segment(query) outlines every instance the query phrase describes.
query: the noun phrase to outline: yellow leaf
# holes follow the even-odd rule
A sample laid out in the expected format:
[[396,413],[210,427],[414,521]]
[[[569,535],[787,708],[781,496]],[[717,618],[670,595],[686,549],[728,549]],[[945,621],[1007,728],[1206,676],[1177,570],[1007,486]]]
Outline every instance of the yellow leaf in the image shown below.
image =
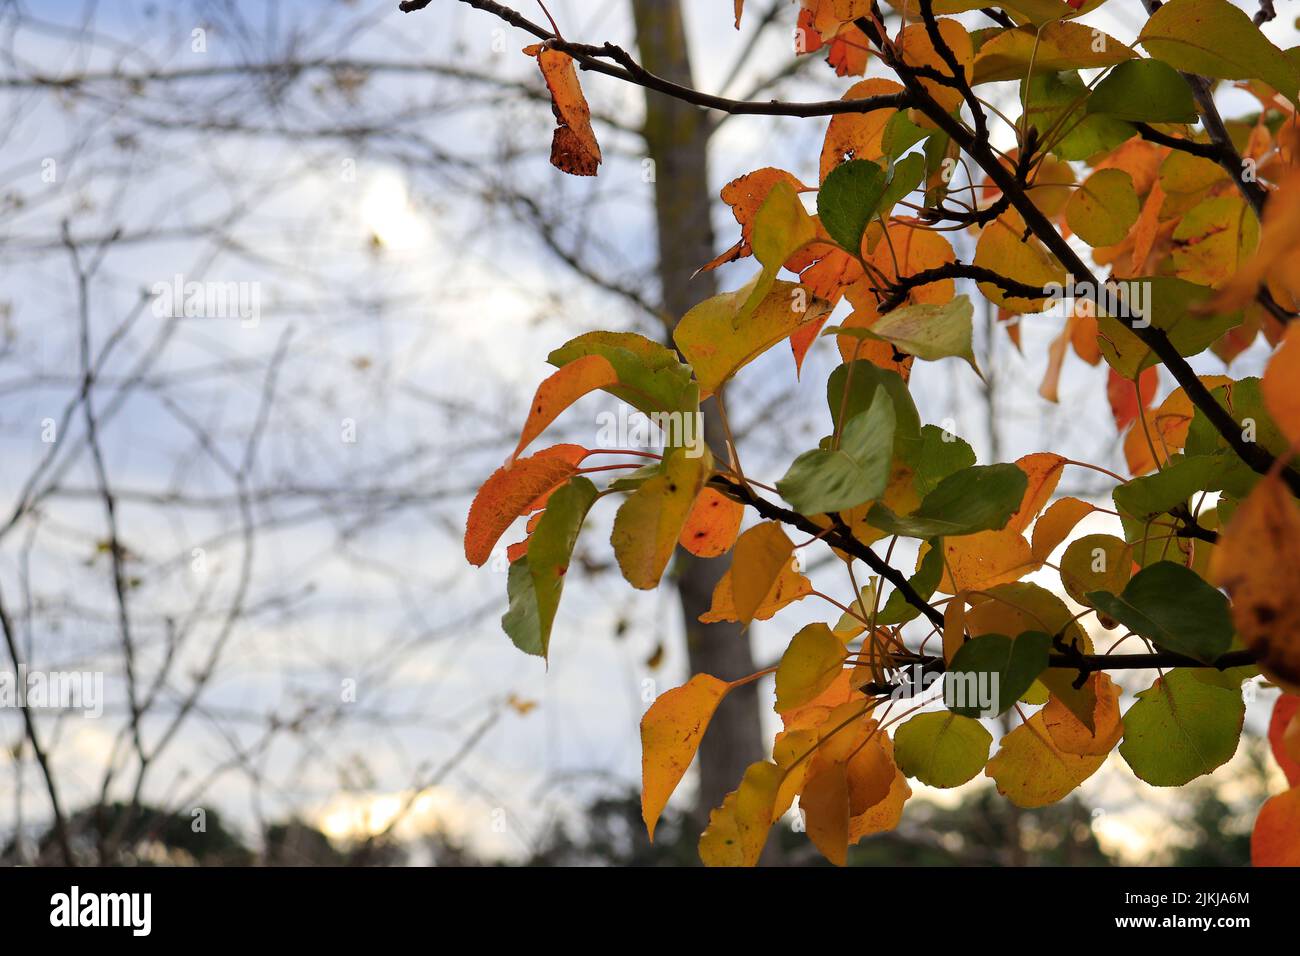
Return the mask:
[[786,569],[790,568],[794,546],[778,522],[765,522],[746,531],[736,542],[730,574],[732,595],[737,618],[741,624],[750,624]]
[[[908,65],[927,67],[951,78],[953,71],[932,43],[926,23],[913,23],[902,30],[897,44],[903,55],[903,59]],[[974,54],[971,37],[961,23],[954,19],[942,18],[937,21],[940,36],[969,76]],[[956,110],[964,102],[960,90],[931,79],[922,78],[921,82],[930,96],[948,112]],[[921,116],[921,125],[934,129],[932,121]]]
[[1079,538],[1072,542],[1066,550],[1060,564],[1061,581],[1068,595],[1083,606],[1092,606],[1087,596],[1090,592],[1103,591],[1119,595],[1131,577],[1133,562],[1132,547],[1123,540],[1113,535],[1091,534]]
[[[793,562],[788,562],[752,617],[758,620],[768,620],[780,609],[809,595],[812,590],[811,580],[793,568]],[[700,623],[714,623],[722,621],[740,621],[739,616],[735,608],[732,590],[732,569],[729,568],[715,588],[710,609],[699,617]]]
[[814,623],[805,627],[794,636],[782,657],[775,674],[776,696],[776,713],[782,713],[804,705],[817,697],[834,681],[846,658],[845,644],[823,623]]
[[676,546],[693,504],[712,467],[707,456],[689,457],[686,449],[676,449],[664,460],[662,472],[647,480],[636,489],[619,508],[614,523],[611,542],[623,576],[636,588],[646,590],[656,587]]
[[693,369],[699,382],[701,399],[708,397],[741,368],[803,326],[824,321],[831,309],[831,304],[815,297],[802,286],[784,281],[775,281],[761,301],[736,327],[735,321],[746,309],[750,296],[762,278],[761,273],[745,288],[713,297],[695,306],[679,322],[674,333],[674,341]]
[[[973,264],[991,269],[1001,275],[1036,288],[1044,288],[1052,284],[1064,287],[1066,276],[1064,268],[1035,237],[1025,238],[1026,230],[1023,220],[1015,210],[1009,209],[981,231]],[[986,298],[1009,311],[1019,313],[1033,313],[1042,311],[1049,304],[1047,299],[1030,299],[1007,297],[997,285],[982,282],[978,288]]]
[[1262,478],[1238,507],[1221,535],[1211,559],[1211,576],[1216,585],[1226,589],[1232,599],[1231,610],[1235,626],[1244,644],[1258,655],[1262,672],[1290,693],[1300,693],[1300,603],[1296,599],[1300,591],[1300,511],[1279,477],[1273,473]]
[[1106,755],[1079,755],[1065,752],[1056,745],[1046,729],[1043,711],[1039,711],[1024,724],[1012,731],[1002,739],[998,753],[991,759],[985,770],[986,775],[994,780],[999,792],[1017,806],[1024,808],[1037,808],[1060,801],[1100,768]]
[[1053,696],[1043,710],[1044,725],[1055,747],[1064,753],[1080,755],[1105,756],[1119,743],[1124,733],[1118,700],[1123,690],[1104,673],[1098,672],[1089,676],[1096,698],[1094,721],[1095,730],[1091,730],[1075,717],[1066,706]]
[[1259,236],[1259,224],[1252,209],[1236,191],[1205,200],[1192,208],[1184,215],[1173,233],[1174,247],[1172,255],[1175,275],[1201,285],[1217,287],[1230,280],[1243,266],[1257,247]]
[[653,841],[655,826],[668,800],[693,760],[706,729],[719,703],[732,685],[706,674],[697,674],[685,685],[670,690],[659,696],[643,716],[640,726],[643,753],[642,766],[642,810],[650,840]]
[[1048,22],[1039,32],[1027,26],[996,33],[983,43],[974,62],[972,84],[1024,78],[1032,68],[1034,75],[1086,68],[1095,68],[1113,65],[1135,56],[1133,50],[1120,42],[1087,26],[1063,21]]
[[731,866],[756,866],[775,818],[774,809],[784,772],[774,763],[762,761],[749,765],[738,789],[726,797],[722,806],[712,811],[708,826],[699,840],[698,848],[702,862],[708,867]]

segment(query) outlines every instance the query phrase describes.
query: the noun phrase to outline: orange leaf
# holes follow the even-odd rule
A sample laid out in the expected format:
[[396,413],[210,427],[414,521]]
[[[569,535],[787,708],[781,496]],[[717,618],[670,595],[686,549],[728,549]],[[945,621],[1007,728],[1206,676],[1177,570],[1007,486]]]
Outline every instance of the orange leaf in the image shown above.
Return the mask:
[[1282,343],[1270,359],[1262,379],[1261,388],[1266,406],[1279,427],[1291,442],[1300,444],[1300,364],[1300,323],[1290,322]]
[[744,512],[744,506],[716,490],[706,487],[697,496],[680,535],[680,546],[698,557],[710,558],[722,555],[731,548],[736,539]]
[[1300,693],[1300,605],[1295,598],[1300,592],[1300,509],[1276,473],[1263,477],[1237,508],[1211,555],[1212,582],[1226,590],[1232,599],[1231,613],[1238,632],[1247,647],[1256,653],[1261,671],[1290,693]]
[[894,829],[901,819],[905,802],[910,798],[912,792],[904,774],[900,770],[895,776],[885,799],[871,807],[862,814],[850,818],[848,838],[850,845],[855,844],[865,837]]
[[1094,715],[1095,731],[1089,729],[1054,695],[1044,709],[1044,726],[1056,747],[1064,753],[1089,756],[1106,755],[1118,744],[1123,734],[1119,700],[1122,689],[1104,673],[1098,672],[1088,677],[1096,696]]
[[667,802],[692,762],[714,712],[732,685],[706,674],[696,674],[685,685],[669,690],[657,698],[642,718],[640,728],[643,753],[642,766],[642,811],[650,839],[653,843],[655,826]]
[[1037,568],[1029,544],[1020,532],[1008,529],[981,532],[958,537],[947,537],[942,540],[945,568],[937,590],[952,595],[965,590],[980,590],[1015,581]]
[[1300,697],[1289,694],[1282,694],[1275,703],[1268,731],[1268,736],[1275,758],[1285,774],[1291,786],[1300,786],[1300,712]]
[[607,359],[600,355],[592,354],[577,359],[556,371],[539,386],[534,398],[518,444],[513,453],[515,457],[562,412],[579,398],[591,392],[618,383],[617,372]]
[[1094,511],[1096,506],[1077,498],[1067,497],[1053,503],[1036,521],[1033,528],[1031,552],[1035,561],[1040,563],[1050,558],[1051,554],[1066,538],[1082,518]]
[[1257,252],[1233,273],[1210,304],[1215,310],[1228,311],[1244,306],[1255,298],[1259,285],[1267,279],[1277,295],[1295,294],[1298,289],[1295,278],[1300,267],[1300,169],[1293,169],[1284,178],[1265,209]]
[[553,112],[559,125],[554,132],[551,155],[551,163],[564,172],[580,176],[594,176],[602,160],[600,148],[591,125],[591,116],[589,107],[580,85],[574,61],[570,56],[540,43],[525,48],[525,53],[536,58],[551,95]]
[[1252,833],[1251,844],[1252,865],[1256,866],[1279,867],[1300,867],[1300,788],[1293,788],[1269,799],[1261,808]]
[[526,458],[513,461],[494,472],[478,491],[469,512],[464,543],[466,558],[472,565],[481,566],[488,560],[496,543],[517,517],[541,507],[550,492],[570,479],[577,472],[577,465],[588,453],[587,449],[579,445],[564,444],[551,447]]
[[[878,159],[882,156],[881,139],[886,123],[898,111],[889,107],[862,113],[843,113],[834,115],[829,124],[822,151],[820,165],[820,180],[824,180],[831,170],[848,159]],[[844,95],[844,100],[854,100],[902,92],[903,86],[890,80],[872,78],[855,83]]]
[[839,866],[846,866],[850,810],[850,797],[845,765],[841,763],[831,763],[806,781],[800,797],[800,807],[804,814],[808,836],[820,852],[831,862]]
[[1008,531],[1024,532],[1051,498],[1059,482],[1067,460],[1059,455],[1043,452],[1022,456],[1014,463],[1028,476],[1027,488],[1020,507],[1005,526]]

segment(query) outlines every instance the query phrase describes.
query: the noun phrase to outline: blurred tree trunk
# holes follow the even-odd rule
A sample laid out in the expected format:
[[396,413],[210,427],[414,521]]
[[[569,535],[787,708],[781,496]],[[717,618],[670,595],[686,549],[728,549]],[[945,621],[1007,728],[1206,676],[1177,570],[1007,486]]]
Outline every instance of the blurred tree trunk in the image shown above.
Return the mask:
[[[692,274],[715,255],[708,164],[709,127],[706,114],[693,106],[647,91],[644,132],[654,175],[662,303],[671,327],[690,307],[718,292],[714,273]],[[691,673],[709,673],[723,679],[734,679],[756,670],[748,638],[737,623],[701,625],[697,618],[710,607],[713,589],[729,565],[729,557],[702,561],[679,549],[674,569],[684,620]],[[702,820],[735,788],[748,765],[763,757],[757,687],[751,684],[728,695],[714,717],[699,750],[700,783],[696,811]],[[632,4],[641,61],[652,72],[685,86],[694,86],[680,0],[637,0]],[[712,401],[704,408],[706,440],[713,449],[725,448],[721,422]]]

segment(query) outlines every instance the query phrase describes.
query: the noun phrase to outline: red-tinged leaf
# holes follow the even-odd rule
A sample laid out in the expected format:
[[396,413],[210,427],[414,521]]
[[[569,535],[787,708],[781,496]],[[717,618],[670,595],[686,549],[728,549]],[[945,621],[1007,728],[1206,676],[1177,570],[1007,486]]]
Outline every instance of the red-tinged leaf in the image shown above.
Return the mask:
[[653,843],[655,827],[664,807],[692,762],[714,712],[732,685],[706,674],[696,674],[687,684],[670,690],[659,696],[643,716],[640,726],[643,753],[642,768],[642,812],[650,839]]
[[[1156,394],[1159,381],[1157,366],[1152,366],[1139,373],[1139,387],[1136,389],[1132,381],[1121,376],[1112,368],[1108,370],[1107,396],[1118,431],[1122,431],[1137,420],[1139,409],[1149,409]],[[1139,406],[1139,391],[1142,400]]]
[[525,53],[536,58],[551,95],[553,112],[558,124],[553,136],[551,163],[564,172],[580,176],[594,176],[602,160],[601,151],[592,127],[590,110],[579,81],[574,60],[566,54],[548,47],[544,44],[535,44],[524,49]]
[[476,566],[481,566],[489,559],[496,543],[517,517],[543,507],[548,495],[576,474],[577,466],[588,454],[588,449],[577,445],[565,444],[551,447],[527,458],[515,460],[499,469],[483,484],[472,503],[467,522],[464,544],[467,561]]
[[789,340],[795,363],[796,379],[800,375],[803,362],[811,346],[817,339],[822,328],[829,317],[828,312],[819,323],[812,323],[799,327],[791,336]]
[[1300,788],[1293,788],[1269,799],[1261,808],[1252,833],[1251,846],[1252,862],[1254,866],[1269,867],[1300,867]]
[[602,356],[593,354],[581,357],[559,369],[540,385],[531,404],[528,418],[525,423],[520,440],[513,454],[516,456],[562,412],[587,393],[619,383],[618,375],[611,363]]
[[845,23],[830,43],[827,62],[835,71],[837,76],[862,76],[866,71],[870,48],[868,39],[855,24]]
[[729,551],[736,540],[744,512],[744,506],[714,489],[706,487],[697,495],[680,536],[679,542],[684,549],[699,557],[710,558],[717,557]]
[[1300,697],[1289,694],[1282,694],[1275,703],[1268,731],[1268,736],[1274,756],[1292,787],[1300,786]]

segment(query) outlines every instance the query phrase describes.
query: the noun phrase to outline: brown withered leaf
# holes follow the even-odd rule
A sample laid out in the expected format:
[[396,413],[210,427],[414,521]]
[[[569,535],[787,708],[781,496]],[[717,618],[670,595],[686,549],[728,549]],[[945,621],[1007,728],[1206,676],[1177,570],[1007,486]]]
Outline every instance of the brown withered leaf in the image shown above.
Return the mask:
[[566,54],[542,44],[535,44],[524,49],[525,53],[536,58],[551,95],[553,112],[558,124],[553,136],[551,159],[552,164],[564,172],[578,176],[595,176],[602,161],[601,151],[591,124],[591,112],[579,82],[574,60]]

